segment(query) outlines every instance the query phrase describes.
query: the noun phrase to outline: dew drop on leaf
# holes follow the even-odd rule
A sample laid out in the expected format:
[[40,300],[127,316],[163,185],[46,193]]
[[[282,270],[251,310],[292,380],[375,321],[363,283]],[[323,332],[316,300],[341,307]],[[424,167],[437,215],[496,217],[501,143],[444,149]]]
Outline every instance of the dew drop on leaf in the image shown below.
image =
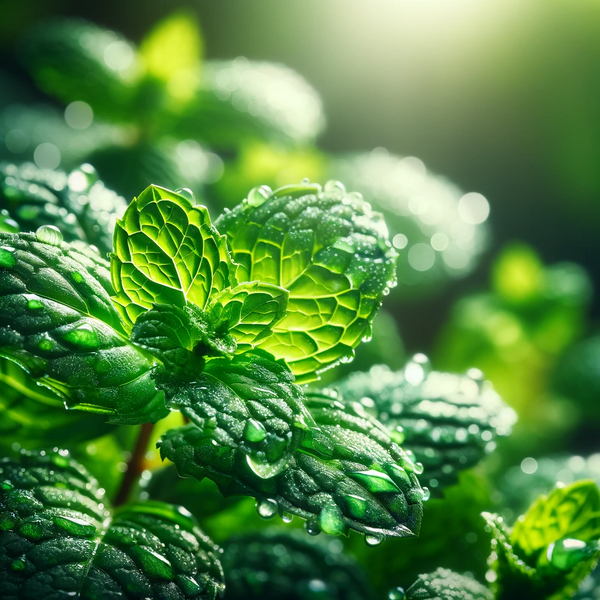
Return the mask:
[[41,301],[36,299],[29,299],[27,305],[30,310],[38,310],[44,307]]
[[342,512],[336,505],[328,505],[321,510],[318,516],[318,523],[322,531],[331,535],[339,535],[343,532],[345,527]]
[[14,249],[7,247],[0,247],[0,267],[10,269],[14,267],[16,263],[16,260],[14,256]]
[[99,348],[99,340],[96,332],[91,325],[84,323],[84,324],[68,332],[62,336],[64,340],[85,350],[93,350]]
[[591,555],[598,547],[598,543],[588,544],[582,540],[574,539],[561,539],[549,545],[547,552],[547,556],[552,565],[558,569],[565,571],[569,571],[582,560]]
[[14,571],[20,571],[24,570],[26,565],[24,561],[19,559],[17,559],[11,563],[11,569]]
[[177,188],[174,192],[184,197],[189,200],[193,203],[195,203],[195,196],[193,192],[193,191],[188,188]]
[[9,491],[15,488],[11,481],[6,480],[1,483],[0,484],[0,489],[1,489],[5,491]]
[[372,547],[377,546],[383,542],[384,538],[384,536],[379,534],[369,534],[365,535],[365,541],[366,545]]
[[258,512],[259,516],[265,519],[269,519],[275,516],[278,509],[278,505],[276,501],[272,499],[264,499],[257,503],[256,507]]
[[63,241],[63,235],[61,231],[56,226],[50,225],[41,225],[36,231],[36,237],[38,241],[54,246],[60,246]]
[[388,600],[405,600],[406,596],[406,595],[403,588],[401,587],[397,587],[393,589],[388,593]]
[[263,425],[258,421],[254,419],[249,419],[246,423],[244,430],[244,437],[247,441],[252,442],[259,442],[263,441],[267,437],[267,433]]
[[258,187],[252,188],[248,194],[247,200],[247,204],[252,207],[259,207],[271,196],[272,192],[271,187],[264,185]]
[[282,516],[282,519],[284,523],[291,523],[293,519],[293,515],[290,513],[284,512]]
[[312,536],[315,536],[320,534],[321,533],[321,529],[318,523],[314,521],[307,521],[305,524],[305,529],[308,534]]

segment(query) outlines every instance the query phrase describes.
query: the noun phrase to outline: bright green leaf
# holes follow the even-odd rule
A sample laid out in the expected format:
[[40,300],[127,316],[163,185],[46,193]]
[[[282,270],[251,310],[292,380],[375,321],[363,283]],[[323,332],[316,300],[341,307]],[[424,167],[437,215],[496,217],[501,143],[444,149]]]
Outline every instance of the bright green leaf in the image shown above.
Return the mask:
[[111,301],[111,288],[107,263],[83,245],[53,244],[39,241],[35,234],[0,234],[0,355],[17,363],[35,379],[61,396],[69,407],[106,414],[111,422],[136,423],[156,420],[167,414],[163,394],[157,391],[152,376],[153,358],[126,339],[122,323]]
[[186,598],[215,598],[224,588],[218,550],[199,528],[194,518],[183,508],[158,502],[134,504],[112,511],[102,489],[89,473],[63,451],[46,454],[21,454],[17,459],[0,461],[0,596],[6,600],[72,597],[76,599],[161,597],[165,600],[178,600]]
[[[486,587],[479,583],[470,576],[457,574],[447,569],[441,568],[432,573],[421,575],[407,590],[405,596],[406,600],[493,600],[493,595]],[[404,600],[400,593],[396,598],[390,593],[389,600]]]
[[168,93],[176,102],[187,101],[193,97],[199,84],[200,62],[202,51],[202,40],[195,17],[191,13],[177,11],[158,23],[143,40],[140,47],[140,57],[146,67],[147,74],[156,79],[166,84]]
[[255,347],[271,335],[274,327],[285,317],[289,294],[287,290],[277,286],[255,281],[248,283],[243,283],[233,288],[226,289],[215,295],[211,299],[208,309],[212,328],[217,332],[228,333],[236,339],[238,353]]
[[371,323],[389,286],[394,284],[394,269],[396,254],[387,240],[387,230],[380,214],[372,212],[370,206],[354,194],[347,194],[340,183],[330,181],[322,192],[319,185],[303,184],[281,188],[270,194],[268,190],[253,189],[246,200],[235,209],[222,215],[215,224],[227,236],[235,259],[240,265],[237,271],[237,281],[261,281],[286,288],[290,293],[286,317],[275,326],[273,335],[266,339],[260,346],[278,358],[284,358],[300,382],[313,380],[318,372],[353,356],[353,350],[365,336],[370,335]]
[[40,169],[31,164],[22,165],[2,164],[0,168],[0,208],[8,213],[1,218],[0,229],[8,232],[35,231],[42,225],[52,225],[58,227],[67,242],[82,240],[95,245],[103,256],[112,249],[112,237],[116,219],[122,215],[126,207],[125,200],[104,186],[91,165],[85,164],[70,173]]
[[328,542],[310,537],[297,531],[266,530],[234,538],[226,543],[222,560],[227,580],[225,600],[313,600],[317,594],[321,600],[368,600],[374,597],[365,574],[358,564],[348,555],[331,550]]
[[114,299],[124,319],[133,324],[139,314],[151,308],[155,304],[170,304],[182,308],[189,302],[203,309],[212,293],[217,293],[230,285],[231,259],[224,239],[211,224],[207,209],[193,204],[184,196],[157,186],[150,186],[131,203],[122,220],[117,222],[114,240],[114,252],[111,258],[111,272],[113,284],[117,293]]
[[394,372],[384,365],[373,366],[367,373],[353,373],[335,385],[346,402],[360,402],[388,427],[391,436],[402,442],[403,448],[414,452],[416,459],[424,465],[424,477],[433,493],[439,493],[444,488],[457,482],[459,472],[476,464],[494,447],[496,437],[509,434],[516,417],[514,411],[504,404],[489,382],[484,381],[481,372],[473,370],[464,375],[432,371],[426,357],[417,354],[402,370]]

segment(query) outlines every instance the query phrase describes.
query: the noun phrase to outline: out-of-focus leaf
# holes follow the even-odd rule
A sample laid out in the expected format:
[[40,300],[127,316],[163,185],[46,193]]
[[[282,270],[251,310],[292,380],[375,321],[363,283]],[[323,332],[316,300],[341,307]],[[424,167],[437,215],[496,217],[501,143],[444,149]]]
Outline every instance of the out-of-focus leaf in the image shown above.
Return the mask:
[[32,28],[21,44],[21,56],[40,87],[46,92],[66,102],[84,101],[91,105],[96,114],[112,119],[128,120],[136,93],[141,70],[135,48],[120,35],[82,20],[68,19],[44,20]]
[[492,531],[492,552],[490,563],[496,573],[494,586],[497,600],[505,600],[519,596],[539,600],[560,600],[572,597],[582,580],[592,571],[599,558],[600,518],[600,492],[594,482],[583,480],[568,486],[554,489],[549,496],[542,496],[535,501],[525,515],[517,520],[511,533],[507,530],[500,516],[487,513],[483,515]]
[[215,480],[224,494],[243,494],[257,497],[259,514],[266,517],[273,516],[278,512],[299,516],[307,520],[307,529],[313,533],[341,534],[350,529],[364,533],[369,544],[376,545],[386,536],[406,537],[418,534],[424,496],[414,472],[416,468],[408,456],[389,437],[383,427],[363,411],[343,411],[344,407],[331,397],[318,395],[308,399],[307,405],[317,425],[308,429],[300,447],[293,455],[286,470],[268,479],[260,478],[230,450],[226,451],[194,425],[168,432],[161,441],[161,455],[175,463],[181,476],[209,477]]
[[201,309],[205,307],[211,295],[229,287],[232,265],[226,242],[212,224],[206,208],[194,205],[185,197],[169,190],[151,185],[130,204],[122,220],[117,222],[114,240],[114,252],[111,258],[111,273],[116,295],[113,299],[124,319],[132,325],[139,314],[148,310],[155,304],[170,304],[183,308],[188,301]]
[[441,568],[432,573],[421,575],[407,590],[405,596],[401,596],[398,589],[397,596],[393,597],[394,592],[390,592],[390,600],[436,600],[493,600],[493,596],[489,590],[470,576],[457,574],[447,569]]
[[402,443],[404,449],[411,450],[425,469],[423,476],[434,494],[439,494],[444,488],[457,482],[459,471],[472,467],[494,448],[496,436],[508,435],[515,420],[515,412],[504,404],[489,382],[484,381],[481,372],[474,370],[462,375],[432,371],[425,355],[416,355],[402,370],[395,372],[383,365],[372,367],[368,373],[355,373],[336,384],[344,402],[359,402],[366,410],[370,410],[390,430],[390,435]]
[[169,95],[177,104],[190,100],[196,93],[200,78],[199,62],[202,54],[202,44],[201,35],[195,18],[191,13],[183,12],[177,12],[170,15],[158,23],[142,41],[139,55],[146,68],[146,74],[165,84]]
[[76,443],[100,437],[112,429],[102,416],[66,410],[61,399],[46,388],[37,384],[17,365],[5,359],[0,359],[0,446],[6,450],[15,442],[21,447],[32,450]]
[[42,170],[30,164],[19,166],[8,164],[0,164],[0,208],[8,213],[0,224],[0,230],[15,232],[14,224],[6,222],[8,218],[17,223],[20,231],[34,231],[42,225],[53,225],[59,228],[66,242],[81,240],[96,246],[103,255],[112,250],[112,238],[116,218],[121,217],[127,205],[124,199],[105,187],[98,179],[95,171],[91,165],[85,164],[68,174],[58,171]]
[[203,66],[201,85],[194,99],[172,117],[171,133],[180,137],[196,139],[218,149],[237,148],[245,142],[256,140],[303,143],[312,141],[324,128],[324,119],[320,98],[314,89],[297,73],[281,65],[251,61],[241,57],[231,61],[207,61]]
[[387,230],[381,215],[371,212],[371,206],[353,194],[347,194],[340,182],[328,182],[323,192],[320,185],[303,184],[283,187],[273,193],[267,188],[254,188],[236,209],[225,213],[215,222],[218,229],[226,235],[233,251],[234,260],[239,263],[237,278],[240,282],[257,280],[286,288],[290,293],[286,317],[275,326],[273,335],[260,346],[278,358],[285,358],[300,383],[315,379],[317,373],[343,360],[349,360],[353,355],[353,350],[371,331],[371,323],[387,290],[395,284],[394,267],[396,256],[387,239]]
[[194,518],[183,508],[159,502],[134,504],[112,511],[96,480],[64,451],[45,454],[22,454],[16,459],[4,459],[0,464],[0,471],[3,481],[0,488],[0,595],[7,600],[69,597],[82,599],[116,597],[132,598],[153,596],[166,599],[201,598],[215,598],[224,588],[218,549],[199,528]]
[[311,600],[317,597],[324,600],[368,600],[374,596],[364,573],[355,561],[341,552],[342,546],[338,540],[319,541],[298,532],[281,532],[274,529],[235,538],[229,541],[224,548],[223,566],[227,580],[225,599],[230,600],[261,600],[267,598],[271,600]]
[[[198,440],[196,446],[188,448],[189,459],[197,465],[198,472],[186,473],[186,463],[175,461],[181,473],[207,476],[226,488],[233,485],[249,471],[260,478],[271,478],[287,468],[293,452],[298,447],[303,430],[309,425],[305,422],[306,412],[302,404],[302,392],[293,382],[293,376],[283,361],[275,362],[271,356],[262,351],[251,351],[231,359],[208,359],[204,369],[191,383],[167,379],[163,385],[169,406],[180,411],[191,420],[196,431],[192,436]],[[169,452],[161,446],[161,455]]]
[[465,194],[452,183],[428,171],[422,161],[413,157],[400,157],[389,153],[382,148],[370,153],[333,157],[329,169],[329,177],[344,181],[350,188],[362,193],[367,201],[384,214],[394,246],[399,252],[397,270],[400,287],[397,292],[406,296],[440,289],[441,282],[466,276],[474,269],[487,245],[489,233],[486,223],[489,207],[486,198],[476,193]]
[[107,263],[83,245],[70,246],[42,228],[37,234],[0,234],[0,355],[17,363],[35,379],[61,396],[69,407],[106,414],[112,423],[138,423],[157,420],[167,414],[163,394],[156,391],[152,371],[154,361],[151,356],[131,344],[125,336],[122,322],[110,299],[111,288]]

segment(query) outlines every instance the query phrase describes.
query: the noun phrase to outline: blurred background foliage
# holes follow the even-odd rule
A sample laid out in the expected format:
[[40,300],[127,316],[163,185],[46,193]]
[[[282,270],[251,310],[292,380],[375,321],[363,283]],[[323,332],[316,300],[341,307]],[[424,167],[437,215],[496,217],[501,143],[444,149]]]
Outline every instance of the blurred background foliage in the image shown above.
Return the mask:
[[[277,0],[171,1],[81,3],[74,0],[3,0],[0,4],[0,161],[36,164],[17,171],[5,165],[0,169],[1,230],[14,231],[15,220],[37,222],[39,210],[49,210],[53,220],[68,218],[85,233],[88,202],[98,221],[151,182],[173,188],[189,188],[215,214],[238,203],[254,185],[279,186],[301,180],[339,179],[384,213],[399,257],[398,280],[375,323],[372,342],[359,346],[356,359],[323,376],[326,383],[381,362],[399,370],[412,353],[426,352],[436,370],[463,373],[476,366],[520,417],[512,433],[484,463],[462,474],[459,483],[428,503],[419,540],[390,540],[374,551],[352,536],[345,545],[367,569],[377,590],[412,582],[419,573],[444,566],[484,577],[489,536],[478,513],[494,509],[513,521],[539,493],[583,477],[600,480],[597,433],[600,422],[600,340],[598,333],[600,268],[600,112],[600,3],[590,0],[468,0],[417,2],[406,0],[309,0],[290,4]],[[176,491],[217,541],[265,526],[249,500],[227,501],[228,512],[213,485],[186,480]],[[99,453],[114,456],[115,474],[96,473],[108,488],[130,456],[132,439],[122,429],[78,448],[75,454],[92,462]],[[154,451],[148,452],[141,492],[173,501],[173,470],[155,471],[161,463]],[[15,213],[20,195],[37,185],[27,216]],[[30,425],[14,413],[9,427],[26,431]],[[600,597],[590,579],[582,597]],[[49,416],[46,427],[68,427],[68,420],[56,424]],[[44,169],[59,169],[62,173],[44,176]]]

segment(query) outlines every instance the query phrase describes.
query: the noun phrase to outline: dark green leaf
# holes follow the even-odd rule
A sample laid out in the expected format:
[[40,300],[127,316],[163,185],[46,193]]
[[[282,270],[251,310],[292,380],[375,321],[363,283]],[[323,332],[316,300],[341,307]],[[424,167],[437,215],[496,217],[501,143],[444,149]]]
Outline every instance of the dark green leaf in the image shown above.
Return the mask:
[[367,600],[374,597],[365,575],[355,560],[341,552],[342,546],[340,542],[323,542],[296,531],[284,532],[274,530],[261,532],[235,538],[227,543],[224,549],[223,564],[227,580],[225,599],[230,600],[312,600],[317,597],[323,600]]
[[[1,164],[0,169],[0,209],[7,212],[0,224],[0,230],[12,232],[25,231],[36,231],[41,225],[53,225],[59,228],[67,242],[81,240],[96,246],[103,256],[112,249],[112,237],[116,219],[122,215],[126,207],[126,203],[124,199],[106,188],[98,179],[93,167],[86,164],[68,174],[57,171],[42,170],[28,163],[19,167],[9,164]],[[18,228],[7,221],[8,217],[18,224]]]
[[411,536],[418,533],[422,511],[422,502],[425,496],[414,473],[415,466],[404,452],[390,439],[382,425],[359,409],[347,412],[332,397],[314,396],[308,400],[308,407],[317,424],[306,431],[302,444],[289,461],[288,467],[276,476],[265,479],[258,477],[230,447],[231,443],[223,436],[215,441],[216,435],[192,425],[168,432],[161,441],[161,455],[173,461],[182,476],[208,477],[215,480],[224,494],[243,494],[257,497],[259,514],[267,517],[275,514],[277,510],[307,519],[307,528],[314,533],[321,531],[332,534],[339,534],[351,529],[365,533],[370,544],[377,544],[386,536]]
[[122,323],[111,301],[108,263],[83,246],[40,242],[35,234],[0,234],[0,355],[19,364],[35,379],[61,396],[69,407],[108,414],[110,422],[135,423],[157,420],[167,414],[163,393],[157,392],[152,376],[153,358],[126,339]]
[[[180,411],[193,422],[192,435],[199,441],[195,450],[199,469],[218,483],[227,486],[243,474],[251,473],[261,478],[270,478],[286,469],[303,431],[307,427],[300,388],[293,383],[293,377],[283,361],[275,362],[270,355],[261,351],[250,351],[232,359],[212,359],[207,361],[203,372],[191,383],[167,380],[163,385],[169,406]],[[168,451],[161,445],[161,453],[168,456]],[[194,448],[188,450],[194,456]]]
[[64,19],[51,21],[46,20],[38,24],[29,32],[21,46],[22,57],[40,87],[46,92],[58,97],[65,102],[82,101],[89,103],[97,114],[105,117],[127,120],[137,89],[140,71],[135,50],[132,45],[116,33],[81,20]]
[[384,365],[375,366],[368,373],[355,373],[336,384],[345,402],[360,402],[367,410],[371,410],[405,449],[412,451],[425,468],[424,476],[434,494],[456,482],[460,471],[473,466],[495,447],[495,437],[509,434],[516,417],[514,411],[504,404],[489,382],[483,380],[482,373],[474,369],[463,375],[432,371],[426,357],[417,354],[402,370],[394,372]]
[[188,301],[201,309],[205,307],[211,295],[230,286],[231,259],[224,239],[211,224],[206,208],[194,205],[184,196],[156,186],[150,186],[129,205],[122,221],[117,222],[111,266],[112,281],[117,293],[114,299],[124,319],[133,324],[138,316],[156,304],[170,304],[183,308]]
[[370,335],[371,323],[389,286],[394,284],[394,267],[396,254],[387,240],[387,230],[380,214],[371,212],[371,207],[355,194],[347,194],[339,182],[329,182],[323,192],[319,185],[304,184],[284,187],[272,193],[266,189],[253,189],[243,203],[217,220],[216,225],[227,237],[239,266],[237,273],[238,281],[259,281],[287,288],[290,293],[286,317],[275,326],[273,335],[260,346],[278,358],[285,358],[300,383],[316,378],[316,373],[353,356],[353,350],[363,338]]
[[184,598],[214,598],[224,588],[218,550],[199,528],[194,518],[183,508],[158,502],[134,504],[112,511],[96,480],[64,451],[24,455],[0,462],[0,595],[4,600],[50,600],[68,597],[85,600],[113,598],[161,598],[165,600],[180,600]]
[[113,428],[104,422],[104,418],[98,415],[66,410],[62,400],[48,389],[37,384],[16,364],[5,359],[0,359],[0,447],[6,449],[16,442],[22,447],[30,450],[77,443],[100,437]]
[[[488,589],[469,576],[455,573],[447,569],[441,568],[432,573],[421,575],[416,582],[411,585],[406,592],[405,600],[493,600],[493,595]],[[401,600],[401,595],[396,599],[390,594],[390,600]]]

